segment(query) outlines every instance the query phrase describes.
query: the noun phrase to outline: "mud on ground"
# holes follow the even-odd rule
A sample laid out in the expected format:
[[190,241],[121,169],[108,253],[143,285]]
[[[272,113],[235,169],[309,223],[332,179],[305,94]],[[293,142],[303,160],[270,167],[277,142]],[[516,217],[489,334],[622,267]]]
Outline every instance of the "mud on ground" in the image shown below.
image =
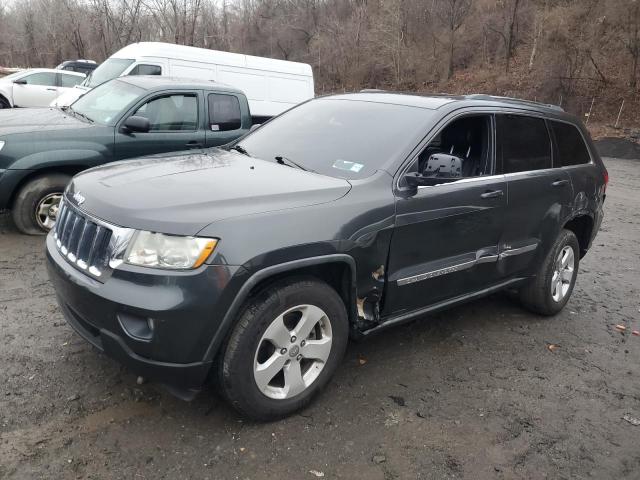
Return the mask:
[[[341,478],[346,479],[532,479],[553,478],[640,479],[640,428],[622,418],[640,418],[640,337],[630,334],[640,326],[640,163],[634,160],[606,160],[611,179],[606,206],[606,219],[592,249],[582,263],[576,289],[566,309],[554,318],[541,318],[525,312],[506,294],[497,295],[397,328],[359,344],[352,344],[333,382],[307,410],[284,421],[261,425],[244,421],[212,391],[205,391],[192,403],[181,402],[153,384],[137,386],[134,375],[92,348],[67,326],[59,310],[44,267],[43,238],[19,236],[5,216],[0,222],[0,478],[17,479],[183,479]],[[627,327],[623,334],[615,328],[616,323]]]

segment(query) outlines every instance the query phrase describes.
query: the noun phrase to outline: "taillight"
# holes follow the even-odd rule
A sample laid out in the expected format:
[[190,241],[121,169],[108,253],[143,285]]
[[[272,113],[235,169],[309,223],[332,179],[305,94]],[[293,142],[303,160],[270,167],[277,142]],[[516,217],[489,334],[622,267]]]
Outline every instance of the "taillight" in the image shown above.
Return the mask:
[[603,174],[604,180],[604,185],[603,192],[606,192],[607,184],[608,186],[609,178],[608,172],[605,168],[604,170],[604,176]]

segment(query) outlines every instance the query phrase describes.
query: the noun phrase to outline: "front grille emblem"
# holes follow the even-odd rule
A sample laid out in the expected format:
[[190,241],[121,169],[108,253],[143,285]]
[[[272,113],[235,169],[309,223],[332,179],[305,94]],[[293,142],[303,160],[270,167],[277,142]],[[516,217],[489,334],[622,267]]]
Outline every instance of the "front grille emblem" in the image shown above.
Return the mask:
[[75,192],[72,198],[74,199],[78,206],[82,205],[85,201],[86,200],[84,196],[79,192]]

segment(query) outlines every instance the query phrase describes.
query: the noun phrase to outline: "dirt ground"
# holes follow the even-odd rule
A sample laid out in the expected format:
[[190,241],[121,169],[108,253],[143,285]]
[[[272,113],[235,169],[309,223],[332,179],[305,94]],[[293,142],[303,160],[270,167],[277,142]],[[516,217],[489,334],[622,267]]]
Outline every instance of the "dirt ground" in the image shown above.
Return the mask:
[[[5,216],[0,223],[0,478],[19,479],[184,479],[340,478],[345,479],[535,479],[550,478],[639,479],[640,475],[640,425],[633,425],[633,418],[640,418],[640,337],[630,333],[640,328],[640,160],[606,160],[611,179],[606,206],[606,219],[592,249],[581,264],[577,286],[567,308],[554,318],[541,318],[523,311],[509,295],[501,294],[405,325],[351,346],[337,375],[318,399],[305,411],[284,421],[261,425],[244,421],[212,391],[205,391],[191,403],[180,401],[153,384],[137,386],[135,375],[99,353],[67,327],[57,305],[44,267],[43,238],[19,236]],[[623,334],[615,328],[616,323],[627,327]]]

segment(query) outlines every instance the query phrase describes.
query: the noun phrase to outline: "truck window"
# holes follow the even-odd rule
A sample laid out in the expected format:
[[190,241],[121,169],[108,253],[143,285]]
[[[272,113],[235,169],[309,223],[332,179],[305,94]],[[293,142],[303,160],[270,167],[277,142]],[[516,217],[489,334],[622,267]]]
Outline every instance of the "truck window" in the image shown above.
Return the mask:
[[544,169],[551,168],[551,144],[545,121],[539,118],[522,115],[496,115],[498,154],[498,162],[502,164],[502,173],[511,173]]
[[209,94],[208,98],[209,112],[209,123],[211,131],[222,131],[235,130],[241,128],[241,115],[239,102],[236,96],[223,94]]
[[148,119],[151,125],[150,131],[193,131],[197,129],[198,108],[197,107],[197,98],[195,94],[174,94],[155,98],[146,103],[136,111],[134,115],[144,117]]
[[570,166],[590,163],[590,155],[580,131],[573,125],[567,123],[554,121],[549,121],[549,125],[554,136],[557,150],[557,158],[554,158],[554,166],[558,167],[563,166]]
[[127,75],[162,75],[162,69],[160,66],[154,65],[139,64],[134,67]]

